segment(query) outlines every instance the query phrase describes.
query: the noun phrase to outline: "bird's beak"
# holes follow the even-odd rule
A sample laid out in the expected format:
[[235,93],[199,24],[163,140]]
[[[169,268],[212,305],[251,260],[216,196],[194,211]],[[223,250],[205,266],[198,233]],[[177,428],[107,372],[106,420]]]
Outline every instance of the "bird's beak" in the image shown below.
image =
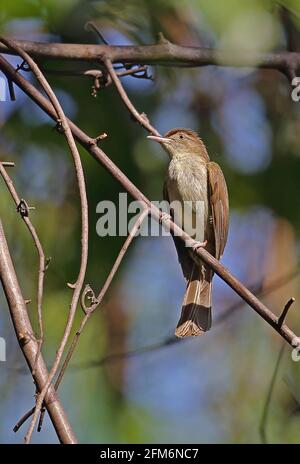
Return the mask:
[[169,138],[158,136],[151,135],[147,136],[148,139],[153,140],[159,143],[164,144],[166,143],[167,144],[171,142],[171,139]]

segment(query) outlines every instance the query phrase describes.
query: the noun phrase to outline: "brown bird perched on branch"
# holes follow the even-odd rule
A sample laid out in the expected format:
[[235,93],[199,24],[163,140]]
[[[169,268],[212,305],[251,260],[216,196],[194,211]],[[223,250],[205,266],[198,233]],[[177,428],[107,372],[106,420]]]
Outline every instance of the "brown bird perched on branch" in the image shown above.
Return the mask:
[[[210,161],[209,155],[203,142],[194,131],[187,129],[173,129],[166,133],[164,137],[148,136],[148,138],[160,142],[171,158],[168,168],[164,189],[164,199],[168,201],[171,207],[171,214],[175,223],[183,229],[197,241],[196,248],[203,245],[217,260],[222,256],[227,240],[229,217],[229,209],[227,187],[222,171],[218,164]],[[173,236],[182,270],[187,282],[187,286],[183,302],[181,316],[176,328],[175,334],[179,337],[195,336],[200,335],[211,328],[211,291],[213,272],[208,265],[195,256],[192,249],[186,247],[184,242],[177,237]]]

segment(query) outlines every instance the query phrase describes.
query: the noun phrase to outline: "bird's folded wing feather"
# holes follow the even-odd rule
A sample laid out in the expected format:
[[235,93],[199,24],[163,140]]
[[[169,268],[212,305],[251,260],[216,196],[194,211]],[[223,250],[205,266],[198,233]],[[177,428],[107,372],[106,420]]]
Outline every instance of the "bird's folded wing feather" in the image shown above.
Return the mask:
[[215,240],[215,256],[218,260],[222,256],[227,240],[229,221],[229,205],[227,188],[225,179],[222,171],[218,164],[214,162],[207,163],[208,176],[208,180],[210,195],[209,195],[212,214]]

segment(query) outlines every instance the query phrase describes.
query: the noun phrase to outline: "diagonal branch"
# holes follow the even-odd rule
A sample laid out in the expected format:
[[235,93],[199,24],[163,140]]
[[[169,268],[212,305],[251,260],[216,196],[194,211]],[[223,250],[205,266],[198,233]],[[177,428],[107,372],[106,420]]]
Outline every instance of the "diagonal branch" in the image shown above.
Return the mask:
[[[39,349],[39,346],[34,336],[33,330],[29,319],[26,306],[16,274],[7,243],[1,221],[0,219],[0,279],[5,293],[18,342],[31,372],[35,383],[40,392],[48,379],[48,372],[40,352],[36,363],[36,356]],[[76,443],[76,438],[68,421],[67,417],[55,391],[51,385],[45,397],[45,404],[51,420],[61,443]]]
[[[88,284],[82,296],[82,305],[85,315],[82,320],[78,329],[75,334],[60,371],[54,385],[55,390],[58,389],[67,368],[74,353],[82,333],[91,316],[101,304],[124,257],[128,249],[144,219],[149,213],[149,209],[145,208],[141,213],[130,232],[118,255],[106,280],[97,297],[95,295],[91,287]],[[13,430],[16,433],[26,420],[34,413],[35,407],[24,414],[22,418],[18,421]],[[90,295],[91,302],[90,306],[86,307],[84,299]],[[40,421],[39,428],[41,427],[41,419]]]
[[[147,199],[143,194],[124,174],[111,160],[104,152],[101,148],[96,145],[94,140],[73,123],[69,121],[70,127],[74,136],[82,146],[86,148],[89,152],[127,191],[133,198],[144,203],[151,208],[151,214],[156,220],[164,222],[174,234],[178,235],[183,242],[191,244],[193,240],[169,218],[163,217],[162,212]],[[207,264],[256,312],[277,332],[293,347],[298,346],[299,341],[295,333],[285,324],[280,327],[278,325],[278,317],[268,308],[218,261],[203,248],[200,248],[194,252]],[[7,75],[34,101],[53,119],[56,120],[56,115],[52,107],[46,99],[41,95],[39,91],[20,75],[15,73],[14,68],[2,57],[0,57],[0,69]]]
[[28,64],[45,91],[50,101],[50,107],[54,112],[56,122],[62,127],[72,154],[77,178],[81,205],[81,224],[82,228],[81,241],[81,260],[79,272],[74,288],[73,294],[69,310],[67,321],[61,342],[57,351],[55,359],[47,380],[43,388],[39,393],[37,398],[35,412],[28,431],[25,437],[25,443],[29,443],[41,408],[48,389],[58,369],[66,345],[71,332],[72,327],[86,272],[88,255],[88,206],[83,169],[82,166],[80,156],[67,119],[60,104],[51,87],[36,64],[29,55],[11,41],[3,38],[1,40],[4,44],[22,57]]

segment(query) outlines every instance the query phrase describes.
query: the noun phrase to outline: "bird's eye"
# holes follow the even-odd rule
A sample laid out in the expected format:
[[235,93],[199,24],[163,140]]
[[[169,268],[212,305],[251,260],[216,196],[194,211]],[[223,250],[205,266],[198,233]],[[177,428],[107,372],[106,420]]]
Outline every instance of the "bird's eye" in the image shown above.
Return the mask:
[[183,139],[183,135],[178,136],[181,138],[179,139]]

